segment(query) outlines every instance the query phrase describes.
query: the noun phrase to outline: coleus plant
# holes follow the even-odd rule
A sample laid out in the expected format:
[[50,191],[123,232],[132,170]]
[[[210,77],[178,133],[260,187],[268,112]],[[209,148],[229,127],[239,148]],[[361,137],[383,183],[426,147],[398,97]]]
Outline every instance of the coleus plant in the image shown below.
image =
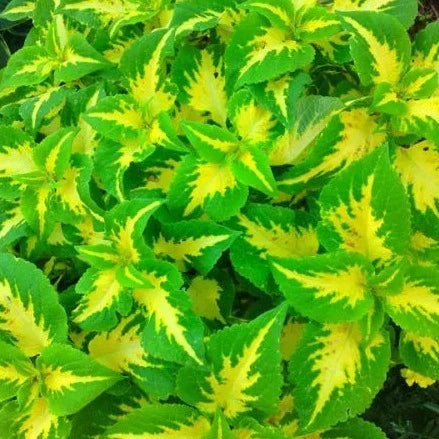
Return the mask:
[[383,431],[360,417],[384,383],[389,368],[403,364],[406,382],[427,386],[439,379],[439,23],[431,23],[411,40],[407,31],[417,16],[417,0],[153,0],[11,0],[1,18],[13,21],[31,19],[34,24],[23,48],[14,54],[0,76],[0,436],[14,439],[109,438],[242,439],[246,438],[383,439]]

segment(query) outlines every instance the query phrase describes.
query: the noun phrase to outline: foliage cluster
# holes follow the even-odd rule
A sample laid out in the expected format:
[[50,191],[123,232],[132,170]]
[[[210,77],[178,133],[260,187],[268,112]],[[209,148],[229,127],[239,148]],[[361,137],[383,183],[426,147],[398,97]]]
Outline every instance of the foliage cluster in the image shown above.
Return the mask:
[[384,439],[383,431],[358,416],[368,408],[383,385],[390,366],[399,365],[406,382],[429,386],[439,379],[439,25],[433,22],[411,39],[407,31],[417,16],[417,0],[35,0],[12,0],[1,15],[8,21],[33,20],[24,47],[12,55],[0,75],[0,437],[19,439],[105,438],[246,439]]

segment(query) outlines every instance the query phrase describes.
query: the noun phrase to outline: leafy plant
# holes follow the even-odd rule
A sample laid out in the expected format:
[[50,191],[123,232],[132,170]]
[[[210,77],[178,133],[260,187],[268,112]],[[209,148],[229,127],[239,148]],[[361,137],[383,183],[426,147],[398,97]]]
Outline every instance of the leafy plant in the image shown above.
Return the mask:
[[0,75],[0,392],[0,436],[10,438],[41,439],[76,438],[303,438],[384,439],[381,429],[360,417],[382,387],[390,367],[405,364],[401,372],[408,382],[428,386],[439,379],[439,23],[430,23],[411,40],[407,31],[417,16],[417,0],[358,1],[276,0],[157,0],[146,2],[131,0],[11,0],[1,17],[12,22],[31,19],[34,25],[22,49],[13,54]]

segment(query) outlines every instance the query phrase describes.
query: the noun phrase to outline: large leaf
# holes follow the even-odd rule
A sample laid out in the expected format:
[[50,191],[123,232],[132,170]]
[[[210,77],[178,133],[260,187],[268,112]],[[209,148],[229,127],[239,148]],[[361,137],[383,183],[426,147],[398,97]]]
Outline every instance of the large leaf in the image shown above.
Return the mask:
[[235,419],[239,416],[257,411],[268,413],[273,411],[278,398],[282,381],[280,366],[280,353],[279,344],[280,334],[285,314],[285,307],[266,312],[251,322],[234,326],[218,331],[210,337],[207,343],[207,353],[210,363],[210,372],[204,369],[182,368],[179,374],[177,382],[179,395],[183,400],[209,414],[214,414],[219,407],[228,419]]
[[164,439],[173,437],[177,438],[194,439],[199,439],[205,436],[210,430],[210,424],[208,420],[202,416],[195,410],[187,406],[172,404],[165,404],[161,405],[148,405],[131,413],[106,431],[105,438],[112,439],[132,439],[151,438]]
[[180,101],[201,114],[205,113],[209,113],[209,118],[220,125],[224,126],[227,118],[227,98],[225,78],[223,71],[223,65],[224,63],[219,50],[214,48],[201,51],[191,46],[187,46],[180,51],[178,57],[173,65],[173,78],[180,88]]
[[356,323],[332,324],[321,325],[316,323],[309,323],[295,353],[290,361],[290,377],[295,386],[295,404],[300,420],[300,431],[309,432],[326,428],[353,415],[363,412],[383,384],[389,366],[390,356],[390,346],[388,334],[379,331],[370,342],[364,345],[360,326]]
[[348,168],[337,175],[323,190],[320,197],[321,214],[322,220],[318,229],[320,241],[328,250],[342,249],[359,253],[379,266],[386,265],[406,249],[409,241],[410,225],[410,212],[403,186],[395,173],[390,166],[387,148],[379,148],[364,158],[352,164]]
[[274,275],[288,301],[303,315],[323,323],[333,322],[333,323],[354,321],[364,316],[373,304],[373,298],[370,287],[367,286],[368,278],[372,271],[370,264],[361,255],[345,253],[331,253],[308,258],[290,259],[273,259],[272,265]]
[[404,28],[398,20],[386,14],[367,11],[343,12],[343,19],[346,30],[352,33],[350,42],[351,52],[358,75],[364,85],[378,84],[384,82],[394,85],[398,83],[409,66],[411,49],[410,40]]
[[285,30],[270,26],[269,21],[255,13],[251,13],[237,25],[231,41],[227,48],[225,57],[226,63],[226,71],[231,80],[235,81],[235,88],[243,85],[261,82],[274,78],[290,71],[297,70],[311,63],[314,57],[314,51],[312,46],[290,39]]
[[143,345],[148,353],[158,358],[183,364],[190,361],[200,364],[203,362],[204,351],[203,340],[203,327],[200,319],[192,310],[189,296],[180,290],[183,281],[177,269],[171,264],[163,261],[149,260],[144,260],[141,264],[142,273],[145,279],[150,283],[152,287],[134,288],[133,293],[133,298],[146,318],[146,322],[143,334]]
[[31,264],[7,254],[0,254],[0,328],[1,336],[9,341],[30,357],[40,354],[44,348],[55,341],[64,342],[67,336],[67,329],[66,316],[63,308],[59,305],[57,293],[39,270]]

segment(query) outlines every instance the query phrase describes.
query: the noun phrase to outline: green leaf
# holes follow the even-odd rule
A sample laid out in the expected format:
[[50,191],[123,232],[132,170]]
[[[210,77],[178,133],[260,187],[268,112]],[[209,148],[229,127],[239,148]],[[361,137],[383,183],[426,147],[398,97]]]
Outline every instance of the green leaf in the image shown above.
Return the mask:
[[340,249],[360,253],[372,262],[381,267],[395,259],[396,255],[404,253],[409,242],[410,228],[410,217],[409,208],[402,184],[390,166],[387,149],[383,147],[376,150],[364,158],[353,163],[348,168],[337,175],[322,191],[320,197],[321,215],[322,219],[318,229],[320,241],[329,251]]
[[202,416],[194,409],[186,406],[174,404],[163,404],[161,405],[153,404],[134,411],[106,431],[105,438],[112,439],[126,439],[136,437],[156,437],[159,439],[173,436],[190,439],[198,439],[203,437],[210,429],[210,424],[208,420]]
[[362,344],[363,338],[358,323],[330,324],[322,325],[315,323],[308,323],[306,330],[300,341],[297,349],[290,362],[290,377],[295,387],[294,399],[299,418],[300,432],[310,432],[327,428],[356,414],[363,412],[368,406],[384,382],[389,365],[390,357],[390,346],[388,334],[380,331],[368,344]]
[[30,18],[32,14],[35,7],[35,2],[32,0],[12,0],[7,3],[5,9],[0,13],[1,18],[12,22]]
[[296,259],[272,259],[273,272],[282,292],[295,309],[305,316],[322,323],[337,323],[354,321],[364,316],[373,304],[373,298],[371,290],[367,283],[372,267],[362,256],[352,253],[332,253],[312,257]]
[[360,418],[353,418],[332,428],[328,431],[323,433],[322,438],[325,439],[339,439],[342,437],[346,439],[386,439],[386,436],[382,430],[373,424],[364,420]]
[[196,370],[188,367],[181,369],[177,381],[177,388],[179,396],[188,403],[197,407],[200,411],[212,414],[220,407],[227,419],[233,420],[242,415],[255,412],[273,413],[279,395],[282,382],[280,366],[280,354],[279,343],[280,333],[285,315],[285,306],[268,312],[248,323],[237,325],[218,331],[209,338],[206,346],[211,370],[200,369]]
[[57,293],[39,270],[31,264],[7,254],[0,254],[0,333],[2,338],[6,339],[16,346],[25,354],[30,357],[40,354],[42,350],[53,342],[65,342],[67,334],[66,316],[63,308],[59,305]]
[[72,414],[78,411],[122,378],[117,374],[96,362],[84,353],[67,345],[54,344],[45,349],[37,360],[37,366],[42,378],[42,393],[47,399],[51,412],[59,416]]

